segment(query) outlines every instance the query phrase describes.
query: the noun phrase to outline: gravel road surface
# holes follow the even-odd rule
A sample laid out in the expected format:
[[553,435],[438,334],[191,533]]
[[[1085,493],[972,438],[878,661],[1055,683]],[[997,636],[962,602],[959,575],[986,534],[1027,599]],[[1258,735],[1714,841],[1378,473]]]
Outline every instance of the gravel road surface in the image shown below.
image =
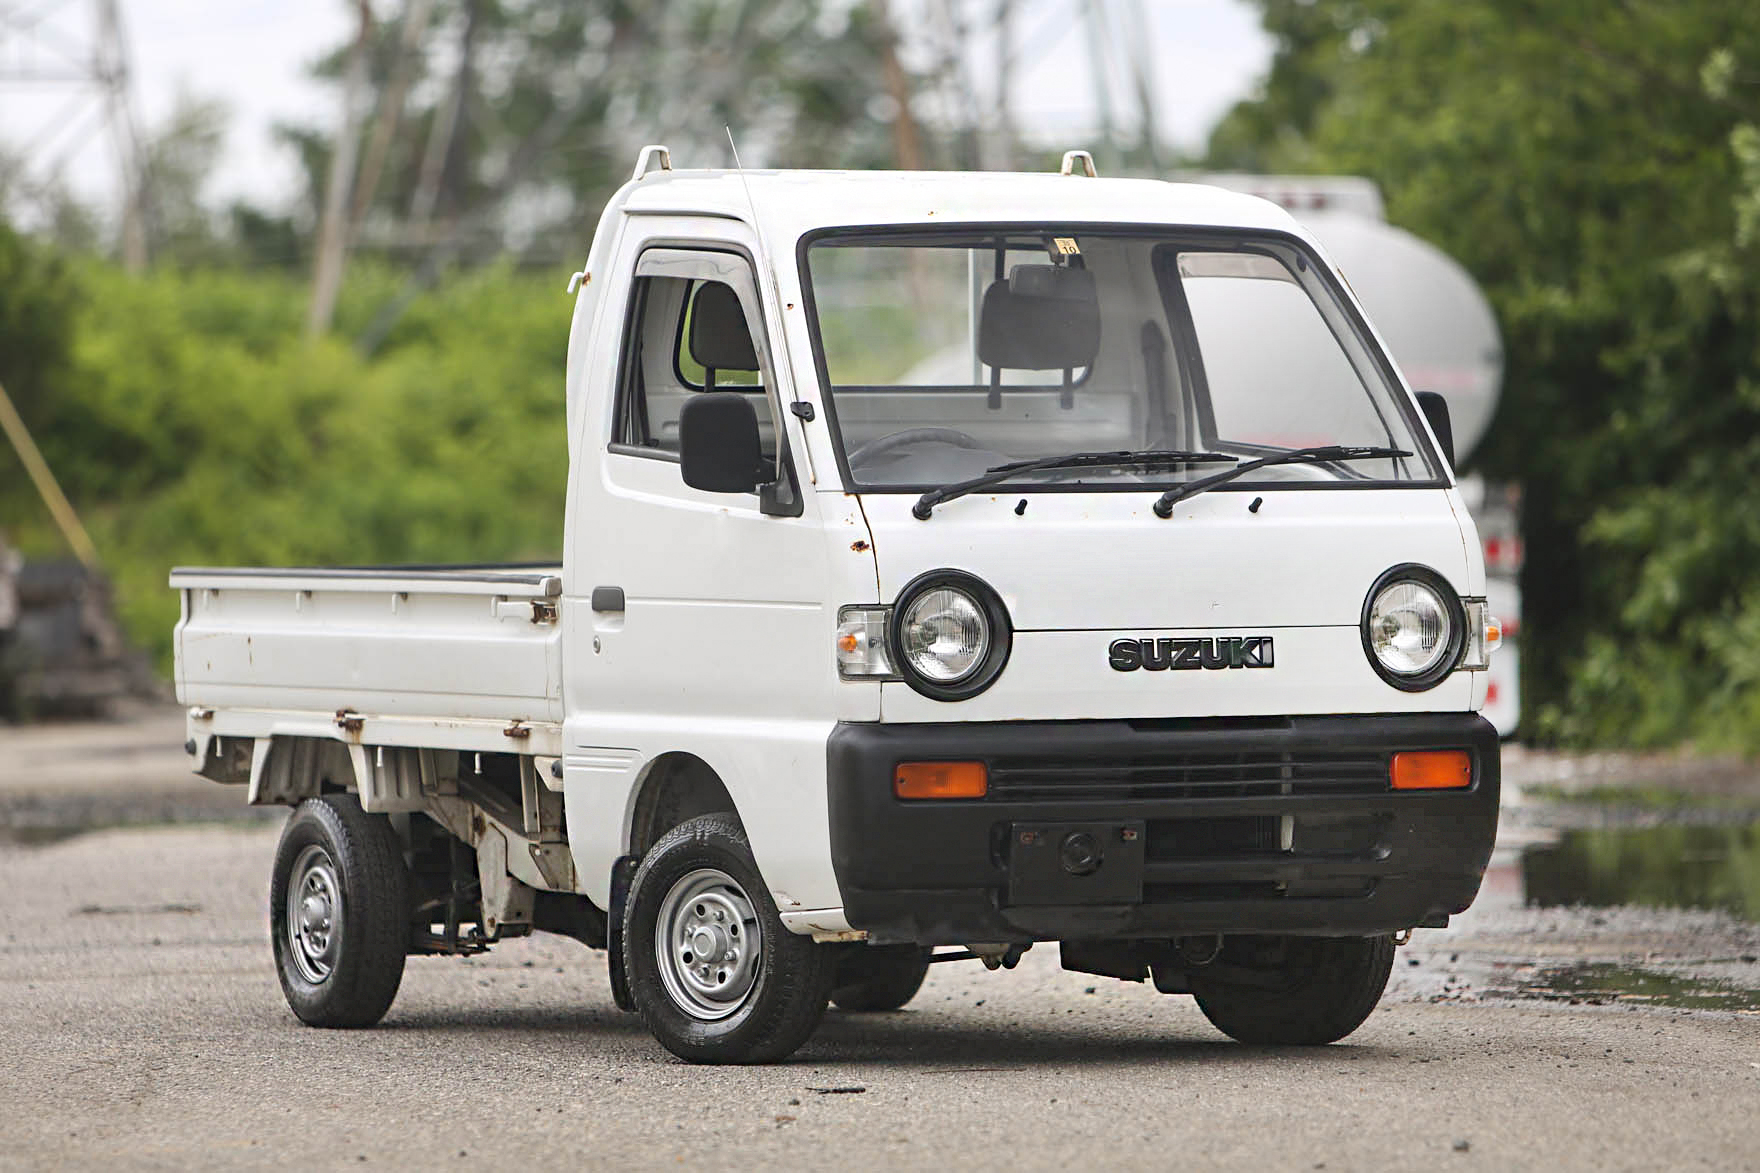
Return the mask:
[[[1719,966],[1760,986],[1760,927],[1721,915],[1521,909],[1493,876],[1483,907],[1401,950],[1388,998],[1347,1043],[1314,1050],[1251,1049],[1224,1040],[1186,998],[1060,970],[1054,946],[1036,948],[1013,973],[991,974],[970,963],[939,966],[905,1012],[860,1016],[831,1011],[819,1033],[791,1062],[767,1068],[705,1069],[676,1062],[612,1004],[601,955],[558,937],[509,942],[478,959],[412,958],[392,1014],[374,1031],[332,1032],[302,1028],[285,1009],[270,959],[265,892],[277,831],[272,824],[117,826],[56,840],[27,830],[65,824],[66,810],[18,775],[18,734],[0,735],[0,823],[16,833],[0,846],[0,1106],[0,1168],[447,1165],[490,1160],[523,1166],[1012,1168],[1213,1167],[1263,1169],[1753,1168],[1760,1159],[1760,1015],[1518,997],[1524,971],[1559,958]],[[164,775],[160,789],[116,783],[114,823],[141,823],[157,808],[185,818],[214,791],[241,805],[239,791]],[[68,783],[88,816],[105,811],[102,762]]]

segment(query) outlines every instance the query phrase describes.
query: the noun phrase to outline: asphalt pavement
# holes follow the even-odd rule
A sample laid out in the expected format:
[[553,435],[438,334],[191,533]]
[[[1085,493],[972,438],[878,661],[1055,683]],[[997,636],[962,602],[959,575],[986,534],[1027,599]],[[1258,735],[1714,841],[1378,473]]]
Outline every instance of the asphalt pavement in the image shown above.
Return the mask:
[[[0,733],[0,821],[15,831],[0,847],[0,1108],[0,1167],[434,1166],[492,1161],[531,1167],[948,1168],[1552,1169],[1754,1168],[1760,1161],[1760,1014],[1521,995],[1510,975],[1557,957],[1668,962],[1678,954],[1741,971],[1760,944],[1760,927],[1709,912],[1661,921],[1639,910],[1522,910],[1495,873],[1482,906],[1445,931],[1420,931],[1398,958],[1393,986],[1367,1024],[1343,1044],[1317,1049],[1255,1049],[1228,1042],[1186,998],[1059,969],[1055,946],[1035,948],[1015,971],[992,974],[969,962],[939,966],[907,1009],[883,1016],[829,1012],[819,1033],[791,1062],[763,1068],[695,1068],[673,1059],[612,1004],[601,953],[543,934],[474,959],[411,958],[397,1003],[380,1028],[343,1033],[301,1027],[284,1006],[269,953],[266,896],[275,825],[189,823],[214,792],[242,805],[238,789],[164,775],[146,806],[127,796],[148,770],[114,781],[120,825],[68,836],[67,808],[18,775],[20,735]],[[71,783],[87,816],[103,812],[103,753]],[[132,762],[129,737],[112,731],[111,761]],[[171,811],[174,825],[151,825],[153,810]]]

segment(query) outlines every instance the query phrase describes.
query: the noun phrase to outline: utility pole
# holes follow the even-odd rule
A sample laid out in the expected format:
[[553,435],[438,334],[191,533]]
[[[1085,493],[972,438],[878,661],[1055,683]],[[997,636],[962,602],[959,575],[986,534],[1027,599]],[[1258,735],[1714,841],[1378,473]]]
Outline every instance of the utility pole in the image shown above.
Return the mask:
[[[118,192],[122,259],[127,269],[139,272],[148,262],[148,185],[139,132],[131,98],[129,56],[118,0],[41,0],[37,4],[0,2],[0,87],[12,92],[67,95],[56,114],[22,147],[14,147],[21,171],[10,180],[26,199],[46,200],[67,163],[101,137],[109,140]],[[89,32],[79,28],[75,17],[82,11],[90,18]],[[0,106],[0,127],[18,125]]]
[[447,101],[436,113],[431,126],[412,199],[409,217],[411,227],[418,232],[425,230],[435,210],[447,163],[453,153],[454,143],[471,84],[474,44],[481,7],[480,0],[467,0],[455,76]]
[[95,547],[72,506],[64,494],[4,387],[0,384],[0,431],[8,440],[20,459],[56,525],[81,562],[90,569],[98,569],[99,561]]
[[1094,92],[1100,124],[1100,143],[1110,153],[1115,154],[1113,106],[1107,59],[1107,35],[1103,0],[1084,0],[1084,20]]
[[883,83],[896,108],[893,123],[895,161],[900,169],[910,171],[923,170],[924,162],[918,130],[910,106],[910,83],[897,54],[899,38],[891,17],[889,0],[874,0],[874,15],[881,39],[880,50]]
[[345,266],[348,237],[347,211],[359,145],[359,107],[366,80],[366,58],[372,23],[369,0],[358,0],[359,30],[349,53],[345,71],[342,126],[330,158],[316,248],[312,293],[305,328],[308,339],[329,329]]
[[395,132],[401,119],[404,102],[419,53],[421,39],[426,28],[433,5],[432,0],[407,0],[402,20],[398,49],[386,91],[373,125],[350,210],[346,236],[348,244],[352,246],[373,200]]
[[1130,27],[1126,37],[1139,110],[1141,145],[1144,154],[1144,160],[1152,175],[1159,177],[1161,170],[1158,131],[1150,61],[1151,33],[1141,0],[1125,0],[1127,8],[1127,21]]
[[1013,0],[997,0],[994,12],[994,34],[996,38],[996,90],[994,106],[994,140],[991,151],[992,165],[999,170],[1012,171],[1017,167],[1015,155],[1016,135],[1011,109],[1012,73],[1015,62],[1012,36],[1014,8]]

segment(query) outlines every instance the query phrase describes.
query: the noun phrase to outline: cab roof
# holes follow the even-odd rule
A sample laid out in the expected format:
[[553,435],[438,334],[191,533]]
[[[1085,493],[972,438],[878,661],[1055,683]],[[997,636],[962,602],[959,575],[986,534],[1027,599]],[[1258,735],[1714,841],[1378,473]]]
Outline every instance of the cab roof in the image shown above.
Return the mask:
[[662,170],[633,178],[618,195],[625,213],[707,215],[752,222],[754,207],[764,232],[775,244],[819,229],[852,226],[1024,222],[1145,224],[1262,229],[1305,235],[1287,211],[1266,200],[1212,186],[1151,180],[1040,173],[793,170]]

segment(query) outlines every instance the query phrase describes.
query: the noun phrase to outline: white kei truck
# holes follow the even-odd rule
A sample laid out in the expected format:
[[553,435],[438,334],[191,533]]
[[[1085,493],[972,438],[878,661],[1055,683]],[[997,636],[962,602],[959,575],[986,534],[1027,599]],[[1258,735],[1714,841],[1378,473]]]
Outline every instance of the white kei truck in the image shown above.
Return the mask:
[[1410,391],[1341,276],[1312,237],[1274,203],[1212,187],[1097,177],[1084,151],[1067,154],[1061,175],[672,170],[666,149],[650,146],[603,213],[575,299],[565,378],[570,469],[560,564],[177,570],[176,684],[198,773],[292,810],[273,864],[269,910],[279,980],[294,1014],[312,1026],[368,1027],[391,1007],[409,954],[472,954],[539,929],[607,950],[613,996],[678,1057],[707,1064],[776,1061],[803,1045],[827,1009],[894,1010],[914,996],[930,963],[966,958],[1008,969],[1034,944],[1058,942],[1063,967],[1192,995],[1217,1028],[1247,1043],[1327,1044],[1357,1029],[1382,995],[1398,938],[1469,907],[1491,852],[1499,808],[1499,738],[1480,714],[1499,627],[1485,607],[1482,551],[1453,479],[1447,405]]

